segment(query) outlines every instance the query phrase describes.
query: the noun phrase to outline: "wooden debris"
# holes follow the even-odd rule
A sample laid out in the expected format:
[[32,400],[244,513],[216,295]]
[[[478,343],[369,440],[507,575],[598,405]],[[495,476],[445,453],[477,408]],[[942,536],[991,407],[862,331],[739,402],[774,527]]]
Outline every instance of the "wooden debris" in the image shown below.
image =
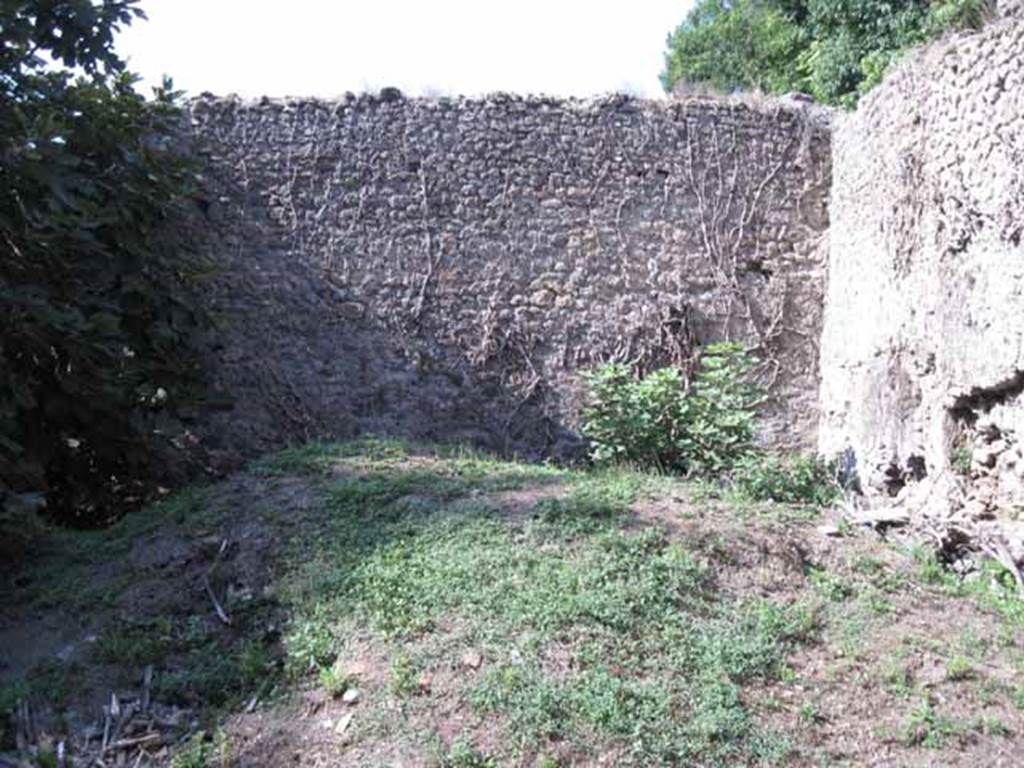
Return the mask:
[[212,602],[216,614],[219,620],[229,627],[232,623],[231,619],[218,599],[211,585],[211,579],[228,547],[228,541],[226,538],[222,540],[217,553],[211,566],[207,573],[203,577],[203,584],[206,591]]
[[152,663],[145,667],[143,674],[143,688],[141,704],[141,710],[144,712],[148,711],[150,707],[152,681],[154,669]]
[[230,618],[217,598],[213,590],[208,577],[205,575],[203,580],[205,589],[213,604],[216,614],[221,622],[226,625],[230,626],[232,622]]
[[24,752],[28,747],[36,742],[36,733],[35,724],[31,707],[28,701],[24,699],[20,699],[16,704],[15,713],[15,737],[16,747],[19,752]]
[[906,509],[891,507],[878,509],[858,511],[851,519],[854,524],[865,525],[875,528],[900,527],[910,525],[910,514]]
[[163,738],[160,733],[153,731],[138,737],[121,739],[111,743],[105,748],[104,752],[112,752],[134,748],[134,747],[145,746],[161,743]]

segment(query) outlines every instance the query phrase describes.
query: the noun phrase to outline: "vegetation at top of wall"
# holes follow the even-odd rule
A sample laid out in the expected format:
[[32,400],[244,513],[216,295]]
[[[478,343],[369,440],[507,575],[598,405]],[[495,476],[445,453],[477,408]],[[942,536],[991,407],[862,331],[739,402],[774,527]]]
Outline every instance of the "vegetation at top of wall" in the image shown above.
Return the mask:
[[591,457],[597,465],[624,464],[676,474],[727,477],[740,492],[750,498],[788,503],[831,504],[841,495],[834,464],[815,457],[791,457],[784,459],[763,454],[754,444],[758,408],[765,393],[750,380],[755,361],[738,343],[719,343],[706,346],[691,383],[678,368],[666,367],[637,378],[627,366],[611,363],[584,374],[588,400],[583,413],[583,432],[591,444]]
[[706,84],[720,90],[757,89],[770,93],[801,92],[809,94],[821,103],[852,107],[861,95],[879,82],[887,69],[907,48],[927,42],[950,29],[978,29],[992,13],[991,0],[901,0],[895,3],[884,0],[699,0],[680,26],[668,36],[662,82],[667,93],[690,84]]
[[156,420],[182,403],[200,377],[193,351],[204,321],[190,290],[190,281],[202,267],[188,227],[182,225],[198,180],[194,167],[174,151],[169,133],[180,116],[169,81],[148,101],[133,90],[136,81],[112,48],[116,32],[142,15],[135,0],[36,0],[2,4],[0,16],[4,42],[0,52],[0,525],[14,530],[44,497],[54,515],[78,524],[102,523],[117,499],[141,495],[138,481],[152,470],[151,440]]

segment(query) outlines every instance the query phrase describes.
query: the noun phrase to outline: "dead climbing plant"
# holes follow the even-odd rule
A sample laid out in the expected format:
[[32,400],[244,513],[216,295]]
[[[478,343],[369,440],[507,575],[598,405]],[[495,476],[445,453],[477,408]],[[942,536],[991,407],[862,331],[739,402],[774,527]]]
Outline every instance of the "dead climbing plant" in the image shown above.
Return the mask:
[[[810,153],[811,127],[804,115],[792,111],[786,119],[798,120],[800,131],[788,131],[783,146],[743,135],[725,119],[701,123],[692,118],[686,121],[687,144],[682,173],[683,186],[696,200],[700,243],[716,287],[712,304],[721,337],[728,341],[752,336],[754,344],[748,349],[760,360],[758,374],[763,386],[771,391],[781,370],[780,354],[786,334],[803,336],[809,345],[816,341],[789,322],[791,289],[788,278],[776,272],[771,249],[771,207],[801,203],[785,196],[790,185],[782,184],[787,168],[809,166],[805,156]],[[770,136],[781,115],[777,112],[760,112],[765,124],[765,134]],[[799,192],[801,198],[811,189]]]

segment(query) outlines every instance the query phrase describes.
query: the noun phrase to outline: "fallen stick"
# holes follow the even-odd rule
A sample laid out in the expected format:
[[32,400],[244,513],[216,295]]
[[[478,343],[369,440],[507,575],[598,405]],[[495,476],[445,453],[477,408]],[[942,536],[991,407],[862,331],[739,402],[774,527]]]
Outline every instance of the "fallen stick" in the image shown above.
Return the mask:
[[142,735],[144,736],[123,739],[110,743],[104,751],[106,752],[117,751],[161,741],[162,737],[160,733],[156,732],[152,732]]
[[883,508],[883,509],[863,511],[854,516],[853,521],[855,524],[866,525],[876,528],[883,527],[901,527],[910,524],[910,514],[905,510],[901,509]]
[[222,540],[217,553],[212,564],[203,579],[205,589],[213,604],[216,614],[222,623],[229,626],[233,623],[227,613],[219,601],[211,585],[210,578],[215,572],[222,558],[228,547],[228,538]]
[[222,623],[229,626],[232,624],[231,620],[220,603],[215,594],[210,583],[208,576],[204,576],[204,586],[213,604],[216,614]]
[[141,703],[141,708],[143,712],[147,712],[150,706],[152,679],[154,670],[152,663],[145,667],[143,674],[143,689]]

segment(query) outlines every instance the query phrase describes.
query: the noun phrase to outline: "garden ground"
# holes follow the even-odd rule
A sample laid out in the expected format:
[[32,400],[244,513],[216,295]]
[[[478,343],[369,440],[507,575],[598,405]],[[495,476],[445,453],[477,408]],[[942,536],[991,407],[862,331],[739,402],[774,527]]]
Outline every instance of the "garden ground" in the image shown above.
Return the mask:
[[0,708],[6,716],[1,763],[55,765],[61,745],[79,765],[244,766],[444,766],[701,765],[1012,766],[1024,749],[1024,609],[997,571],[984,567],[962,580],[911,541],[845,526],[833,510],[751,502],[706,484],[626,471],[597,473],[501,461],[467,452],[372,440],[340,445],[312,445],[277,454],[226,480],[181,492],[103,532],[50,531],[29,558],[3,574],[0,631]]

